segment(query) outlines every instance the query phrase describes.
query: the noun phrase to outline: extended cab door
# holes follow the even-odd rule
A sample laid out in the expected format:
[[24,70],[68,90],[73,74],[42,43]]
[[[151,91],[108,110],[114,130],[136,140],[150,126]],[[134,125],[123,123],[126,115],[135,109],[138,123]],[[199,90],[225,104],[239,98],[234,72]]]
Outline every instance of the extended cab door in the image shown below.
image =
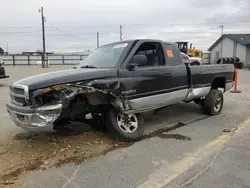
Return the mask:
[[176,46],[172,43],[164,43],[164,48],[166,59],[167,66],[169,69],[171,73],[172,77],[172,83],[171,85],[173,93],[176,95],[177,100],[179,100],[180,101],[185,99],[187,95],[188,91],[188,80],[187,69],[185,63],[185,62],[181,56],[180,52],[177,46]]
[[[173,100],[174,96],[170,96],[172,89],[172,74],[171,67],[166,66],[166,56],[164,55],[163,44],[157,41],[141,41],[136,44],[127,58],[123,66],[119,71],[119,76],[124,87],[123,95],[130,101],[130,105],[134,110],[138,110],[154,108],[158,106],[163,106],[168,103],[169,100]],[[134,56],[139,54],[143,55],[147,57],[147,63],[144,65],[139,65],[133,68],[134,69],[129,69],[132,62]]]

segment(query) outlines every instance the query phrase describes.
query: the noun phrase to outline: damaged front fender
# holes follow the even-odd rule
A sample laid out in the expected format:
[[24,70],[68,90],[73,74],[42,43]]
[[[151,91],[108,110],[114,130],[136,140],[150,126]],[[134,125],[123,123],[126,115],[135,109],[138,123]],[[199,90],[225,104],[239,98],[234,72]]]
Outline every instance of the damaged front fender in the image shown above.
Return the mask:
[[[121,112],[131,110],[126,95],[124,97],[124,93],[125,87],[119,81],[115,80],[112,82],[108,82],[101,80],[93,80],[93,81],[81,83],[56,85],[51,87],[34,91],[32,96],[33,106],[36,107],[42,106],[53,103],[54,104],[62,104],[64,109],[68,108],[75,99],[80,100],[84,101],[82,105],[90,106],[107,105],[111,105]],[[90,111],[92,110],[87,110]]]

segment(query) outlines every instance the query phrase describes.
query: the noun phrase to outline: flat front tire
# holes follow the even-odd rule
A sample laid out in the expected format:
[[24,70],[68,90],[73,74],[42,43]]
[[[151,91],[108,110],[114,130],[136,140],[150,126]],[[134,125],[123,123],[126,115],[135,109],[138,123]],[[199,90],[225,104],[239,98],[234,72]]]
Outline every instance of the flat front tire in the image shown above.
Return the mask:
[[206,97],[204,101],[203,108],[204,113],[211,115],[216,115],[220,114],[223,107],[224,100],[222,91],[216,89],[212,89]]
[[139,114],[123,114],[119,112],[114,109],[110,109],[108,113],[106,115],[106,125],[111,136],[116,139],[123,141],[132,141],[137,140],[141,138],[143,134],[143,126],[144,122],[143,117]]

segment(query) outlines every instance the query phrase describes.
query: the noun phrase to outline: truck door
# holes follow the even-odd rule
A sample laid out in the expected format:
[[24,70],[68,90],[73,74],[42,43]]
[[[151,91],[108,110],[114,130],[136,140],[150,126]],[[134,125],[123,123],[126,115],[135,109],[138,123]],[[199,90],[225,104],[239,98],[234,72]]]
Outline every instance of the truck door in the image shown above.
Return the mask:
[[167,67],[168,67],[170,72],[171,72],[172,77],[171,81],[172,81],[171,87],[173,92],[176,96],[176,98],[177,102],[185,99],[187,95],[188,85],[188,80],[187,71],[184,60],[183,60],[177,47],[176,47],[171,43],[164,43],[165,59],[166,59]]
[[[166,95],[171,93],[172,87],[171,88],[172,82],[171,68],[166,65],[165,57],[161,42],[147,42],[139,42],[133,49],[127,58],[127,62],[122,69],[119,70],[119,76],[125,87],[124,92],[126,96],[131,102],[132,108],[136,110],[149,108],[167,103],[167,99],[168,99]],[[139,54],[143,55],[147,57],[147,63],[143,65],[139,65],[130,71],[128,67],[129,67],[134,56]]]

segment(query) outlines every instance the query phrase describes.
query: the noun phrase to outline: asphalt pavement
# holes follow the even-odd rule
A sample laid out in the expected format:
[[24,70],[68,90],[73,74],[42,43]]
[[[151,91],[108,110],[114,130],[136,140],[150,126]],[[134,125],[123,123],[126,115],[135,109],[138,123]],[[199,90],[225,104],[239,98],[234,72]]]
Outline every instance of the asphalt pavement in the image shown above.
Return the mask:
[[250,188],[250,148],[249,144],[250,140],[250,121],[248,120],[244,126],[244,127],[239,130],[237,130],[235,134],[220,147],[218,151],[209,156],[204,158],[198,163],[188,170],[163,187],[171,187],[175,188],[180,187],[184,188],[188,187],[197,188],[224,188],[228,187],[237,188]]
[[[156,115],[148,114],[145,115],[146,123],[146,134],[150,134],[142,140],[125,147],[113,150],[104,155],[88,159],[84,162],[79,164],[70,163],[59,167],[52,167],[46,170],[39,170],[26,172],[19,178],[20,182],[20,187],[34,188],[38,187],[55,188],[66,188],[77,187],[95,188],[99,187],[106,188],[128,188],[141,187],[145,188],[170,187],[246,187],[250,187],[249,176],[249,153],[248,138],[250,130],[249,123],[250,87],[249,83],[250,77],[250,72],[247,70],[239,70],[239,89],[243,92],[240,94],[226,93],[223,111],[220,115],[211,117],[201,113],[199,107],[193,103],[183,103],[171,106],[158,112]],[[4,143],[12,136],[21,131],[10,122],[5,115],[3,109],[1,119],[5,120],[3,136],[0,141],[0,143]],[[7,94],[7,89],[3,89],[0,94]],[[3,104],[7,98],[1,98]],[[155,132],[158,128],[162,131]],[[175,130],[170,128],[175,126]]]

